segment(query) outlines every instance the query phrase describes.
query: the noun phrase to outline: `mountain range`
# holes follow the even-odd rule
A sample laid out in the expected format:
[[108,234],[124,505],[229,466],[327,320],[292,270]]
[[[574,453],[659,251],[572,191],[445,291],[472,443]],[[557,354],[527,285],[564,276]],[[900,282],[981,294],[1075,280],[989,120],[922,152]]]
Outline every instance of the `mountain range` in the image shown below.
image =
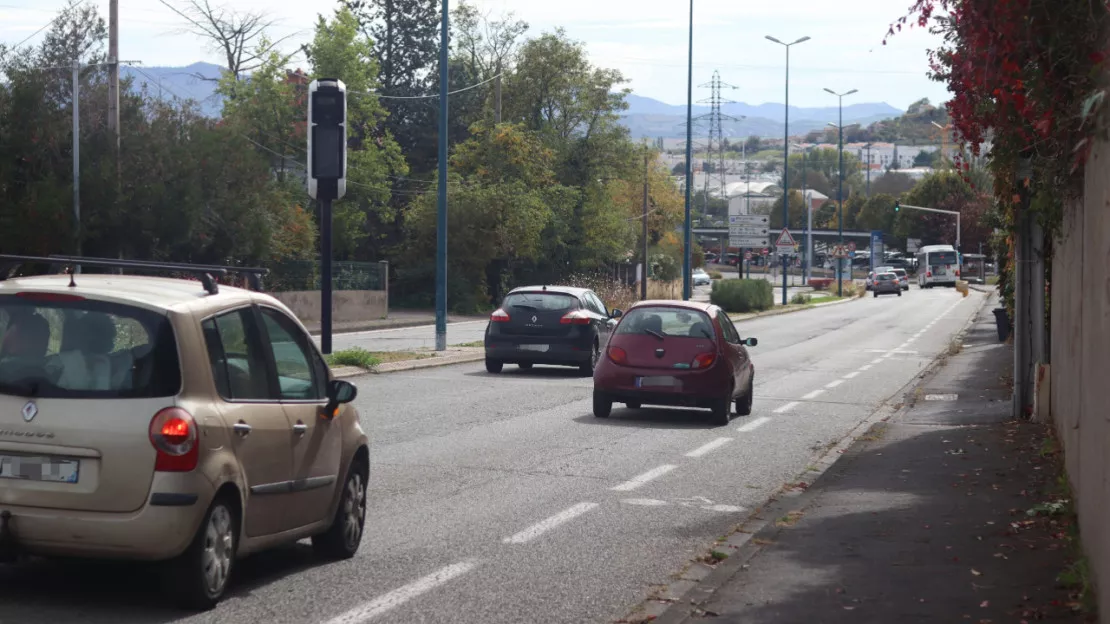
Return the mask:
[[[222,99],[214,90],[222,68],[214,64],[199,62],[185,67],[121,67],[121,77],[131,77],[133,89],[147,88],[148,92],[168,100],[174,98],[197,100],[203,114],[215,117],[221,115]],[[631,94],[626,97],[629,107],[622,115],[622,120],[634,138],[679,138],[685,136],[686,105],[672,105],[652,98]],[[783,105],[772,103],[753,105],[742,103],[726,103],[721,106],[721,113],[735,118],[722,120],[722,132],[729,137],[778,137],[783,135]],[[835,107],[800,107],[790,106],[790,129],[792,134],[802,134],[825,127],[828,123],[837,121],[839,110]],[[905,112],[885,103],[858,103],[843,107],[844,124],[857,123],[866,126],[874,122],[900,116]],[[708,129],[709,106],[698,104],[693,107],[696,135],[705,135]]]

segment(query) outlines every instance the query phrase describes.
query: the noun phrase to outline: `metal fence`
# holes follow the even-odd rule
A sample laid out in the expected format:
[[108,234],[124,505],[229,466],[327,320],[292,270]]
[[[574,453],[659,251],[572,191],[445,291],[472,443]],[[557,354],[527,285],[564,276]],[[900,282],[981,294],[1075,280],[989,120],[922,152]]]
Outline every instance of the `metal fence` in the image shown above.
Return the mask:
[[[271,273],[264,278],[264,289],[272,292],[320,290],[320,262],[305,260],[303,261],[285,261],[266,264]],[[332,266],[333,290],[386,290],[388,286],[388,262],[333,261]]]

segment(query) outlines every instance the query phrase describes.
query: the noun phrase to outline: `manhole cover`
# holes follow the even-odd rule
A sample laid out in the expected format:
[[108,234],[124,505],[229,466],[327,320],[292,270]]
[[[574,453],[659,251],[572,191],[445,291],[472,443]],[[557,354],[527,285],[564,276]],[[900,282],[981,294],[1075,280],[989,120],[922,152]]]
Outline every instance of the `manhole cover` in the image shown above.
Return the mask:
[[928,394],[923,398],[927,401],[954,401],[958,399],[958,394]]

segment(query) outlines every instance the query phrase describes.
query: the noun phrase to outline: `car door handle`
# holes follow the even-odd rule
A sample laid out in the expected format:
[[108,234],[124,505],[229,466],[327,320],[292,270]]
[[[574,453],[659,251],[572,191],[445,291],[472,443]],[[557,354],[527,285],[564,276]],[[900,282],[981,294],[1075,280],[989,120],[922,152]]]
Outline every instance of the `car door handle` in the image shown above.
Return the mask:
[[293,425],[293,432],[298,436],[304,436],[307,431],[307,425],[302,422],[298,421],[297,423]]
[[248,424],[244,422],[240,421],[240,422],[233,424],[233,432],[241,437],[246,437],[252,431],[252,427]]

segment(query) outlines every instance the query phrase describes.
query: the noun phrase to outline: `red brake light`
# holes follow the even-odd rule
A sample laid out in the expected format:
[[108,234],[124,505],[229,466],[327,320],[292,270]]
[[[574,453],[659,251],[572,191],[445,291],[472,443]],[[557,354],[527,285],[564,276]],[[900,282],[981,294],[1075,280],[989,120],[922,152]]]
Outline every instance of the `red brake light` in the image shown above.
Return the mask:
[[84,301],[85,297],[78,295],[61,293],[39,292],[21,292],[16,294],[17,297],[28,300],[46,302],[65,302]]
[[927,270],[926,277],[932,277],[932,272]]
[[155,471],[170,472],[188,472],[196,469],[199,453],[198,436],[195,422],[191,414],[181,408],[169,407],[158,412],[149,424],[149,437],[157,453],[155,467]]
[[591,320],[588,314],[582,310],[577,310],[570,312],[563,316],[560,321],[561,324],[586,325],[590,324]]
[[607,351],[610,359],[617,364],[627,364],[627,354],[625,350],[619,347],[610,346]]
[[506,322],[510,321],[510,316],[503,309],[499,309],[491,314],[490,320],[493,322]]
[[715,362],[717,355],[715,352],[705,352],[707,353],[702,353],[696,356],[693,361],[691,367],[693,369],[700,369],[707,368]]

